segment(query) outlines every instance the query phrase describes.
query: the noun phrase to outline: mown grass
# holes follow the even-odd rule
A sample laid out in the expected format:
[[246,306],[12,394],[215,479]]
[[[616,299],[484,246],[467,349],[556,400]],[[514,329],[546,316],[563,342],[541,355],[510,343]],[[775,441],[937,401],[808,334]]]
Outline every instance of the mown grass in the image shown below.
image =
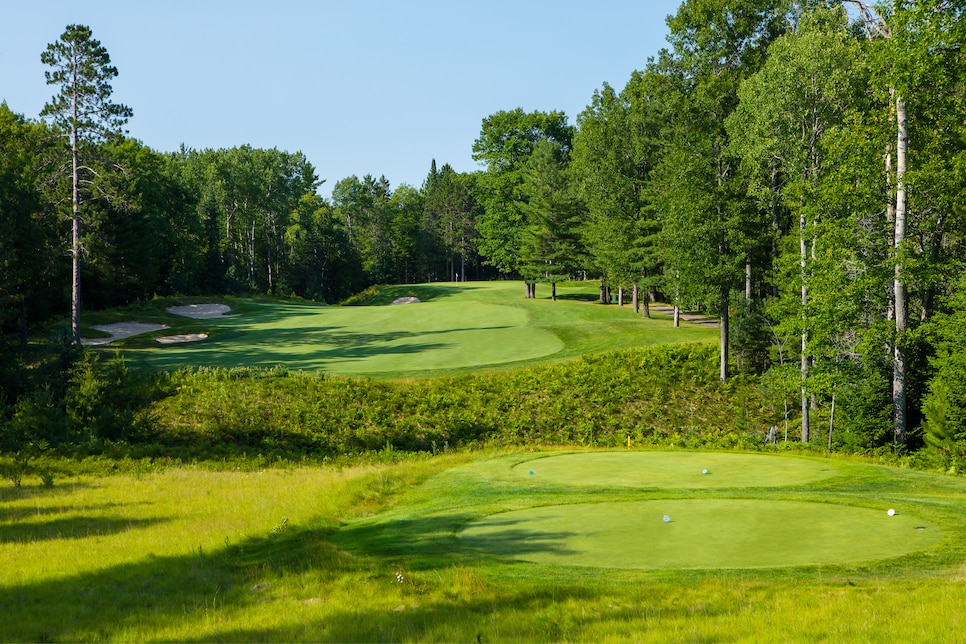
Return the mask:
[[[278,365],[308,372],[387,378],[441,376],[559,362],[589,354],[656,344],[715,341],[715,329],[686,323],[676,329],[665,315],[646,319],[634,315],[629,305],[622,307],[594,303],[596,282],[575,282],[560,286],[558,300],[523,298],[519,282],[487,282],[479,283],[409,285],[374,289],[350,306],[328,306],[311,303],[258,299],[218,299],[230,305],[236,317],[198,321],[165,312],[170,300],[151,302],[143,307],[84,315],[85,328],[112,322],[135,321],[167,324],[166,330],[115,342],[132,365],[168,370],[184,367],[272,367]],[[200,343],[159,346],[154,340],[162,335],[206,332],[210,338]],[[419,297],[419,304],[389,306],[397,297]],[[90,337],[104,334],[91,330]]]
[[[535,453],[485,453],[411,457],[398,462],[225,471],[141,463],[113,475],[76,475],[49,489],[0,487],[0,640],[12,641],[955,641],[962,633],[966,595],[966,484],[963,480],[836,459],[836,478],[804,487],[705,491],[701,494],[749,498],[821,499],[841,503],[904,503],[943,528],[943,542],[935,548],[889,560],[860,564],[771,569],[644,571],[531,564],[465,548],[457,533],[468,520],[509,509],[610,497],[625,500],[661,497],[662,491],[556,485],[522,486],[510,467]],[[810,534],[801,534],[802,548],[810,548]]]

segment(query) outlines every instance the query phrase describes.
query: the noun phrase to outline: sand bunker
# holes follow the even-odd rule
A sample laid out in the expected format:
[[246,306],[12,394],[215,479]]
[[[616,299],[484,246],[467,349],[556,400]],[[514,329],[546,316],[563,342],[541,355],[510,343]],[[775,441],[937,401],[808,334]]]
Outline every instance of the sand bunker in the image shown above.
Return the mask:
[[171,344],[193,342],[204,340],[208,338],[208,334],[204,333],[197,333],[193,334],[186,334],[166,336],[156,338],[156,342],[163,344]]
[[230,310],[229,306],[221,304],[194,304],[190,305],[169,307],[165,310],[173,314],[198,319],[207,319],[225,317]]
[[409,304],[418,303],[421,301],[415,297],[399,297],[390,304],[394,305]]
[[82,344],[90,346],[105,346],[116,340],[168,328],[167,325],[132,322],[124,322],[107,325],[102,325],[91,327],[98,330],[112,335],[107,338],[82,338]]

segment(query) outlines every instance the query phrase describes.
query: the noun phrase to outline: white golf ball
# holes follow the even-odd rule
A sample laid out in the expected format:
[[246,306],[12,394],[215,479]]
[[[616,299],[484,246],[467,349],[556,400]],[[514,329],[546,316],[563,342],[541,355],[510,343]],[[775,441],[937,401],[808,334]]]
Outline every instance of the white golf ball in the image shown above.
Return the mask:
[[702,472],[702,474],[706,474],[705,475],[709,473],[710,472],[706,469],[705,468]]
[[890,508],[887,512],[888,516],[894,516],[895,514],[895,510]]
[[663,521],[666,523],[670,522],[671,520],[669,516],[667,515],[666,514],[663,518]]

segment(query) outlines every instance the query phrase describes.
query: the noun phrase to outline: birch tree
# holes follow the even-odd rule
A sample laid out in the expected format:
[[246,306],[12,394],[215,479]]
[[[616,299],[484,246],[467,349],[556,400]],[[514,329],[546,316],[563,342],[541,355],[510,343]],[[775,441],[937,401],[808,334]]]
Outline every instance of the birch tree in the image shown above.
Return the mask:
[[797,314],[786,318],[785,324],[797,325],[800,338],[801,436],[803,442],[808,442],[810,430],[810,406],[808,382],[814,351],[812,342],[827,346],[829,339],[817,337],[817,326],[829,333],[829,325],[817,325],[810,304],[811,277],[820,241],[818,231],[821,220],[830,216],[820,198],[819,182],[826,170],[827,154],[823,139],[827,132],[864,107],[860,101],[867,80],[858,45],[848,32],[845,12],[819,10],[803,16],[795,32],[784,35],[769,47],[767,61],[761,70],[742,84],[739,92],[740,104],[728,122],[733,147],[742,157],[751,178],[751,189],[765,205],[777,195],[780,204],[797,219],[798,264],[796,273],[784,282],[788,286],[794,285],[800,296]]

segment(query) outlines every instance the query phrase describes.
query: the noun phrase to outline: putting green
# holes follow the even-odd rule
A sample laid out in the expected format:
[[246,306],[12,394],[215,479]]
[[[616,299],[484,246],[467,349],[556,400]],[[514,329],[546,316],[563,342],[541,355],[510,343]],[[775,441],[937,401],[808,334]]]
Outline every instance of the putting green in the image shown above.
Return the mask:
[[937,528],[898,509],[896,516],[887,516],[886,508],[872,509],[813,502],[714,499],[695,500],[662,500],[545,506],[490,515],[466,526],[459,535],[466,546],[499,555],[537,563],[613,568],[660,569],[756,568],[858,563],[901,556],[937,544],[941,535]]
[[782,486],[802,485],[835,476],[838,472],[832,464],[801,458],[755,454],[696,452],[623,451],[619,452],[583,452],[548,456],[523,462],[512,468],[515,474],[541,481],[574,485],[672,488],[704,488]]

